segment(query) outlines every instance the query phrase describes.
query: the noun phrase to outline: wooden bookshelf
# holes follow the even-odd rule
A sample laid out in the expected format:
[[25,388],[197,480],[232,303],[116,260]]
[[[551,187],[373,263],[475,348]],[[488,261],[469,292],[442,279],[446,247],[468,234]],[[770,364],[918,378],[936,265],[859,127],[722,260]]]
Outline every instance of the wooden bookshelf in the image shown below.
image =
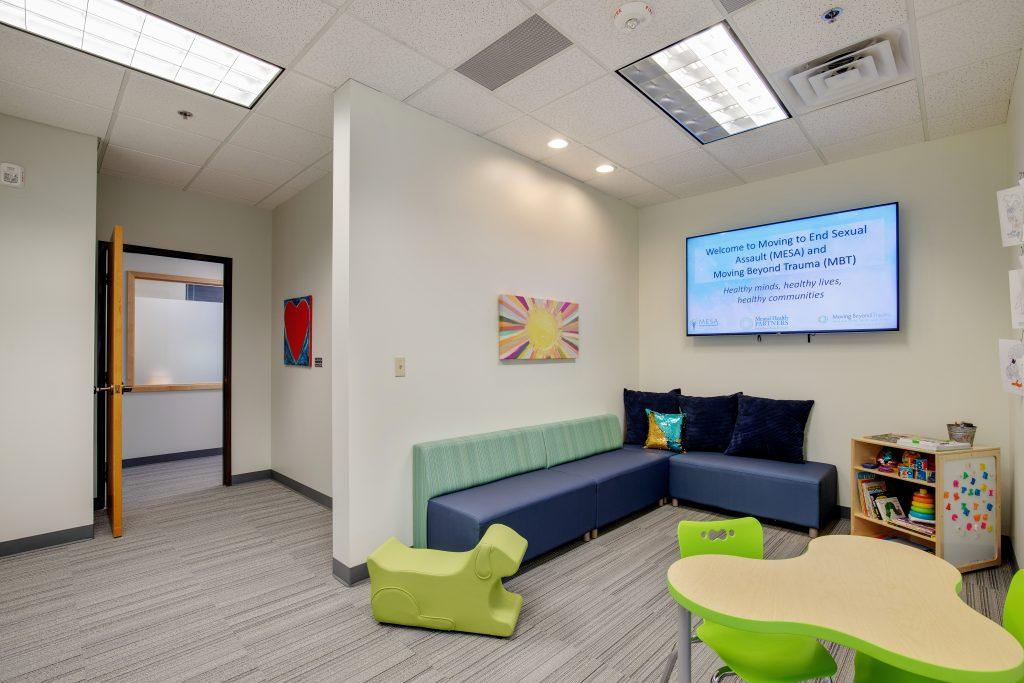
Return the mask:
[[[963,450],[932,453],[924,449],[903,447],[890,442],[866,438],[854,438],[851,443],[851,534],[874,537],[895,536],[923,546],[965,572],[1001,564],[1001,493],[998,488],[1000,449],[979,447]],[[886,482],[887,494],[898,497],[905,510],[909,512],[911,495],[919,488],[931,488],[935,493],[936,516],[935,530],[933,535],[902,527],[876,517],[863,507],[857,476],[860,472],[867,472]],[[890,448],[898,455],[905,451],[920,453],[933,459],[936,473],[935,483],[899,477],[898,472],[884,472],[864,467],[865,463],[874,463],[883,448]]]

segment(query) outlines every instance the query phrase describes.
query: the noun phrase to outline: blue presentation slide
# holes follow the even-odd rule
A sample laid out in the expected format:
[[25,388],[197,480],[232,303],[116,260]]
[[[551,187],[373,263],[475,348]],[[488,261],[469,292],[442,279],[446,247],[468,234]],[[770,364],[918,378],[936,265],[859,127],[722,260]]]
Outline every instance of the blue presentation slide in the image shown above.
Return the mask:
[[898,207],[896,203],[688,238],[686,246],[687,335],[695,335],[898,330]]

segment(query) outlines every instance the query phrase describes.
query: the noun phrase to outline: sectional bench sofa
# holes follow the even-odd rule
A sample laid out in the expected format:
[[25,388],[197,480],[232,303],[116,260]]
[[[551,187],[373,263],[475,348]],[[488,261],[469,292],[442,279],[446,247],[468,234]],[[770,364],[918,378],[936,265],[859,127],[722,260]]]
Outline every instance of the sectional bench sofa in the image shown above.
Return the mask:
[[514,529],[529,542],[524,560],[532,559],[572,540],[591,538],[599,528],[646,507],[673,498],[807,527],[813,536],[835,513],[837,501],[837,471],[833,465],[813,462],[776,462],[704,452],[679,454],[622,444],[622,429],[616,416],[604,415],[414,445],[414,546],[462,552],[474,548],[491,523],[502,523]]

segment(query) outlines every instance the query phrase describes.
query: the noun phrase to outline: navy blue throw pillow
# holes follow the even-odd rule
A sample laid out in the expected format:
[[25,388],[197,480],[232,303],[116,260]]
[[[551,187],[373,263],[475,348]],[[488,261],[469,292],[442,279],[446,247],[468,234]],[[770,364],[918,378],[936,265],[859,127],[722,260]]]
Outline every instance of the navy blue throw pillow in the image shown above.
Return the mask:
[[737,416],[738,400],[742,393],[732,395],[708,397],[686,396],[679,396],[679,408],[686,416],[685,420],[684,449],[688,451],[705,451],[723,453],[730,445]]
[[647,439],[648,426],[647,409],[660,413],[679,414],[679,396],[682,390],[678,388],[665,393],[636,391],[627,389],[623,390],[625,425],[624,443],[631,444],[643,445]]
[[741,395],[738,401],[738,414],[731,441],[724,454],[731,455],[801,463],[804,458],[803,448],[805,428],[814,400],[777,400]]

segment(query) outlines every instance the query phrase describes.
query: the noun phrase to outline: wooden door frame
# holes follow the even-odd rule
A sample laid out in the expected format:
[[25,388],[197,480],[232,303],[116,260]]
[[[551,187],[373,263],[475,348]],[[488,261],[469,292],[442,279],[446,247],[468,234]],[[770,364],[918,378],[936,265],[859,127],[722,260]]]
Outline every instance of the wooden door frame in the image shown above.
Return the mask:
[[[222,384],[222,482],[224,486],[232,486],[231,427],[231,408],[232,384],[229,380],[231,376],[232,340],[232,288],[233,258],[135,245],[125,243],[123,250],[125,254],[131,253],[216,263],[223,265],[224,312],[223,319],[223,370],[224,380]],[[98,240],[96,262],[96,347],[95,376],[96,386],[106,386],[106,357],[107,311],[106,294],[109,241]],[[96,404],[96,494],[94,498],[94,509],[102,509],[105,505],[106,471],[105,463],[106,445],[106,406],[103,394],[98,394]]]

